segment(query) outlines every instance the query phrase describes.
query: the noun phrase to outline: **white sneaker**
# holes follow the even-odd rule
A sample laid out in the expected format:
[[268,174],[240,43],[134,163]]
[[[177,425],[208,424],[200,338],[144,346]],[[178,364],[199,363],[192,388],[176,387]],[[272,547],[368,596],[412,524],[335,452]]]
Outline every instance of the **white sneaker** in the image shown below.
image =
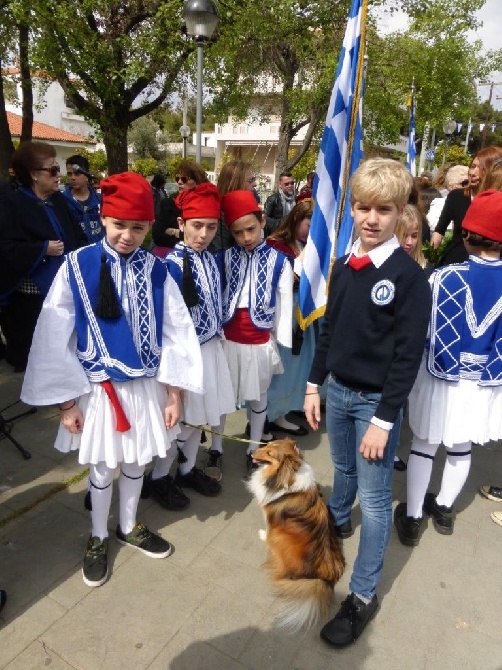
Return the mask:
[[502,526],[502,512],[500,511],[495,511],[491,513],[491,518],[494,522],[500,526]]

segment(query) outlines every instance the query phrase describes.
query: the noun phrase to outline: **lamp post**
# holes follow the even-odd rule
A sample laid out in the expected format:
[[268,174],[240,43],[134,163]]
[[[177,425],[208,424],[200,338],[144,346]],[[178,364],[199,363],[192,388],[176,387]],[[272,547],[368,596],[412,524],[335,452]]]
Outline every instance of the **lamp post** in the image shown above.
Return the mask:
[[202,89],[203,67],[203,48],[205,43],[212,37],[218,21],[218,13],[215,3],[211,0],[187,0],[184,5],[183,10],[183,15],[186,25],[187,34],[194,38],[197,48],[197,96],[196,119],[196,162],[201,163],[202,108]]
[[453,134],[456,128],[456,123],[453,119],[448,119],[443,125],[443,130],[446,137],[445,147],[445,151],[444,151],[442,164],[444,165],[446,158],[446,154]]
[[182,137],[183,143],[182,154],[182,158],[185,159],[187,158],[187,140],[190,134],[190,127],[187,125],[182,125],[179,129],[179,131]]

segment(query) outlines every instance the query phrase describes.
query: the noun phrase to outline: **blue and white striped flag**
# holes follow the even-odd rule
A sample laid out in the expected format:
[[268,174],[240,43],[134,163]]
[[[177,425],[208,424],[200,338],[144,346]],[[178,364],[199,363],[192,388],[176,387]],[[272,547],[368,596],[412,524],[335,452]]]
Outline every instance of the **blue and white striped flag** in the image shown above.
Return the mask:
[[410,172],[413,177],[416,177],[416,159],[415,136],[415,98],[412,92],[411,98],[409,122],[409,128],[408,147],[406,159],[406,167]]
[[353,220],[350,214],[350,195],[348,191],[348,181],[353,171],[357,168],[362,157],[362,102],[364,82],[364,40],[368,0],[353,0],[338,64],[318,157],[313,189],[315,203],[308,242],[305,249],[298,296],[299,304],[298,321],[303,329],[324,314],[327,298],[327,285],[332,256],[340,257],[346,254],[352,240]]

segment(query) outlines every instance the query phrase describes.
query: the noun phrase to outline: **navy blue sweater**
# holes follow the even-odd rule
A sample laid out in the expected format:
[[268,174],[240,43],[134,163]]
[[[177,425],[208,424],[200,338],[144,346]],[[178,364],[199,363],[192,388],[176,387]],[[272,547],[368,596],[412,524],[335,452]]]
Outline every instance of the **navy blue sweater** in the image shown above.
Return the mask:
[[357,272],[345,263],[346,257],[337,260],[332,271],[329,287],[327,309],[317,345],[309,378],[310,383],[322,384],[329,372],[346,386],[357,390],[382,393],[382,397],[375,413],[376,418],[389,422],[394,422],[414,383],[423,353],[431,308],[431,293],[424,270],[402,249],[398,247],[378,269],[373,264]]

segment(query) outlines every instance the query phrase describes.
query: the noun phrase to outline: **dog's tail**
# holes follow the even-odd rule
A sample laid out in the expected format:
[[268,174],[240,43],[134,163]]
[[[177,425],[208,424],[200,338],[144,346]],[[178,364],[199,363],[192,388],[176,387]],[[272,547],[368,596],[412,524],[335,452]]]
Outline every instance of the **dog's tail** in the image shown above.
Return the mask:
[[326,617],[334,599],[334,587],[324,580],[303,578],[299,579],[280,579],[274,579],[274,589],[280,600],[280,606],[274,620],[277,625],[293,633],[297,632],[303,629],[309,629],[317,625],[321,619]]

